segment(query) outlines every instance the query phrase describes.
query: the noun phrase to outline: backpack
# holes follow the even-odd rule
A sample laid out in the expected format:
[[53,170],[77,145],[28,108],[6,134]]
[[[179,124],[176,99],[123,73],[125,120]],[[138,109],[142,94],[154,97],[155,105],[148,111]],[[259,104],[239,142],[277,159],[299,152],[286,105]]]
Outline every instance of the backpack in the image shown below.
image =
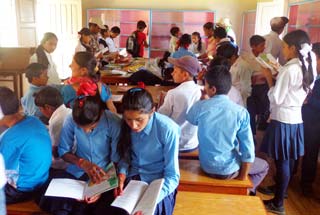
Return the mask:
[[127,39],[126,44],[126,48],[127,52],[131,54],[133,58],[134,57],[139,57],[140,46],[139,46],[137,38],[137,33],[136,31],[132,33]]

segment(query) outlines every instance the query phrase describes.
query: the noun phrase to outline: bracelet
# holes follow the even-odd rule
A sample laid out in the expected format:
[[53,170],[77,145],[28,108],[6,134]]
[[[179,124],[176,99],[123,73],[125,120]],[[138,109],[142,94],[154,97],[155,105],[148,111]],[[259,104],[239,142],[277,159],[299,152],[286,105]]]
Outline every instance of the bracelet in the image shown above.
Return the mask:
[[80,158],[77,162],[77,164],[76,165],[81,168],[81,164],[86,160],[82,158]]

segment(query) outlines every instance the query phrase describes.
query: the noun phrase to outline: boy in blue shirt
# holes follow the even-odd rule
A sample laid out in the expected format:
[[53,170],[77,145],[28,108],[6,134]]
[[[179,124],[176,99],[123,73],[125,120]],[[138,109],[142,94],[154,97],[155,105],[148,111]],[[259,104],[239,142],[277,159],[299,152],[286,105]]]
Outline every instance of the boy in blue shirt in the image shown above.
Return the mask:
[[6,169],[7,181],[5,188],[6,203],[8,204],[23,201],[31,198],[34,193],[45,183],[48,177],[49,169],[51,162],[51,141],[47,129],[37,118],[30,116],[25,116],[23,113],[19,112],[19,101],[15,94],[9,89],[5,87],[0,87],[0,113],[0,126],[5,126],[9,128],[0,136],[0,153],[3,155]]
[[42,115],[38,107],[35,105],[34,100],[34,93],[38,92],[41,88],[42,86],[46,86],[48,81],[48,77],[47,72],[48,72],[47,67],[39,63],[32,63],[27,67],[25,75],[30,85],[28,90],[26,94],[21,99],[21,103],[25,114],[31,116],[35,116],[39,118],[42,116]]
[[232,102],[226,95],[229,91],[231,87],[231,75],[227,67],[219,65],[209,68],[205,76],[205,92],[208,99],[199,101],[193,105],[187,115],[187,119],[190,123],[198,126],[199,152],[199,159],[201,168],[211,177],[221,179],[230,179],[235,178],[241,180],[246,180],[249,174],[254,186],[250,194],[255,194],[256,188],[261,182],[267,173],[269,168],[267,162],[261,159],[255,157],[253,139],[250,126],[250,119],[249,114],[246,109]]

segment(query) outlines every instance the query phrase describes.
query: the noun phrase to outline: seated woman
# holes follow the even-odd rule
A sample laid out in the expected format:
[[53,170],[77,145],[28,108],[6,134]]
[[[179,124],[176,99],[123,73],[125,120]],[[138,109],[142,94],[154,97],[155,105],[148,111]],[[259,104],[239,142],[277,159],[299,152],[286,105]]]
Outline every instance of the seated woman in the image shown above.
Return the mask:
[[189,55],[195,58],[196,58],[195,54],[194,54],[190,51],[188,49],[191,43],[191,36],[188,34],[184,34],[179,38],[178,45],[178,50],[172,53],[171,56],[171,57],[176,58],[180,58],[184,56]]
[[141,88],[132,88],[126,92],[122,100],[124,113],[120,138],[117,149],[120,156],[119,169],[119,187],[114,194],[118,195],[121,194],[125,185],[132,179],[139,180],[149,183],[157,179],[164,178],[164,183],[157,202],[158,203],[154,215],[170,215],[173,213],[179,180],[178,154],[179,136],[180,130],[178,125],[169,118],[161,114],[155,112],[152,97],[147,91]]
[[81,82],[85,81],[88,82],[95,82],[98,86],[99,93],[102,101],[106,104],[107,108],[112,112],[116,113],[116,109],[111,99],[111,91],[107,85],[103,84],[100,80],[100,74],[99,70],[97,66],[97,62],[95,58],[91,53],[87,52],[77,52],[74,56],[73,60],[70,66],[72,73],[72,77],[68,81],[69,84],[62,87],[61,92],[64,100],[64,104],[68,107],[72,107],[76,98],[77,98],[76,93],[78,90]]
[[[71,114],[66,117],[62,130],[61,129],[60,143],[58,147],[58,153],[61,158],[70,164],[64,173],[60,173],[53,177],[60,178],[68,178],[86,181],[90,180],[94,183],[99,183],[106,174],[104,170],[109,163],[118,161],[118,156],[116,152],[116,146],[118,141],[120,130],[120,119],[114,114],[108,111],[104,111],[98,90],[98,86],[94,83],[80,83],[80,87],[77,92],[77,96]],[[79,214],[87,215],[88,214],[104,214],[109,210],[109,206],[114,199],[112,190],[104,193],[99,196],[94,196],[90,198],[86,197],[84,203],[74,199],[57,197],[45,197],[40,205],[44,209],[56,215]],[[73,154],[75,143],[77,148]]]

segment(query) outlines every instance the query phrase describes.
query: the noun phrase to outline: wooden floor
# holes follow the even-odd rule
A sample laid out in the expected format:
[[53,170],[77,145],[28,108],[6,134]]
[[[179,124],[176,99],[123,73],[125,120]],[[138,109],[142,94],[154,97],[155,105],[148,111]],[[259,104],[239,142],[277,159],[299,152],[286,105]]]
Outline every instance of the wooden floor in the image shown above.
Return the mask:
[[[285,200],[285,209],[287,215],[320,215],[320,160],[320,156],[318,160],[318,165],[317,178],[315,184],[313,185],[314,191],[314,197],[308,198],[302,195],[302,194],[299,182],[300,180],[300,167],[297,174],[292,179],[289,186],[288,192],[289,198]],[[263,185],[270,185],[274,183],[273,180],[275,169],[273,165],[272,165],[268,175],[263,182]],[[257,136],[258,148],[263,135],[263,132],[258,132]],[[257,193],[263,200],[272,198],[272,196],[264,195],[260,193]],[[268,159],[269,164],[272,164],[272,160]],[[269,213],[267,214],[271,215],[274,213]],[[259,152],[258,155],[259,157]]]

